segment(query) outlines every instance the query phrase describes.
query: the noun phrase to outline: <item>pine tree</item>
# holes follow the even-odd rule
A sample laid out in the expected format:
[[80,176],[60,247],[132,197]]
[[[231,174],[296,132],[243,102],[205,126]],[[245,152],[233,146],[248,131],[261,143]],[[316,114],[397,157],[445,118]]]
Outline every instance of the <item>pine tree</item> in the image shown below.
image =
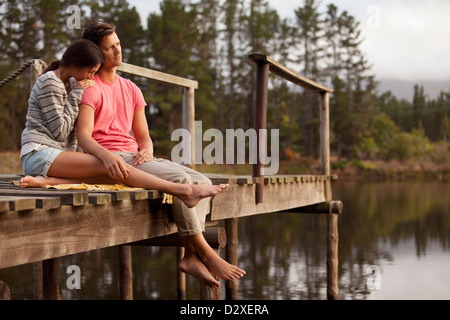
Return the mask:
[[[313,0],[305,0],[303,6],[295,10],[296,20],[297,26],[294,41],[295,48],[300,52],[297,57],[298,64],[302,65],[301,75],[316,81],[320,83],[321,77],[320,70],[318,64],[323,55],[321,46],[319,40],[322,35],[322,23],[321,16],[318,10],[318,4]],[[319,100],[317,94],[305,89],[303,99],[303,110],[301,118],[303,130],[303,139],[304,155],[307,156],[315,157],[318,150],[318,143],[317,145],[319,131],[318,124],[318,112]]]

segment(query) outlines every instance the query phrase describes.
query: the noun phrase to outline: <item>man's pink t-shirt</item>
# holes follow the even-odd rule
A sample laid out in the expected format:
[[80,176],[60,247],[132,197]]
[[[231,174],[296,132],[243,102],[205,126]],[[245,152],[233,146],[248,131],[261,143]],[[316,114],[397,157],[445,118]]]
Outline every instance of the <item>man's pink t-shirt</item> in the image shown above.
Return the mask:
[[146,106],[146,103],[140,89],[132,82],[117,75],[116,79],[114,83],[109,83],[105,81],[97,75],[94,77],[95,85],[86,89],[80,103],[90,105],[94,110],[94,127],[92,137],[102,146],[113,152],[138,152],[138,147],[137,142],[131,134],[134,112]]

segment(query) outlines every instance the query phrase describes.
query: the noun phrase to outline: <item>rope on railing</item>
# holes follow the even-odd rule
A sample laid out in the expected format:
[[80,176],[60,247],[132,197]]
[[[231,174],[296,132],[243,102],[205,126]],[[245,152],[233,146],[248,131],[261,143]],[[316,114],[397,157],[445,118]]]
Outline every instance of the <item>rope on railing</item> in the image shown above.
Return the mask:
[[24,71],[32,64],[33,64],[35,60],[33,59],[31,59],[26,62],[12,74],[0,82],[0,88],[7,84],[13,80],[17,77]]

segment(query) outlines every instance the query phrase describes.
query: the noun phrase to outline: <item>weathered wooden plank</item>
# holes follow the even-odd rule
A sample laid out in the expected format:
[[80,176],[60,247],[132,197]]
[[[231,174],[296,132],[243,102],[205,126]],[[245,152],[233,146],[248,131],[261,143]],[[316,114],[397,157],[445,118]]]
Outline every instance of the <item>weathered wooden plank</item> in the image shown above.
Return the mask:
[[143,77],[150,79],[155,80],[166,83],[180,86],[185,87],[190,87],[198,89],[198,81],[193,80],[176,76],[161,72],[141,67],[126,63],[122,63],[116,70],[126,73]]
[[39,209],[48,209],[46,210],[52,209],[56,209],[60,207],[61,205],[61,199],[58,197],[41,197],[39,198],[35,198],[36,200],[36,208]]
[[255,184],[249,185],[242,185],[232,184],[225,190],[218,194],[212,199],[211,206],[211,213],[209,217],[212,221],[231,218],[248,216],[258,214],[281,211],[314,204],[326,201],[325,196],[325,182],[317,182],[309,181],[301,183],[276,183],[264,184],[264,195],[265,199],[263,203],[255,204]]
[[6,207],[7,210],[20,211],[34,209],[36,208],[36,201],[34,198],[30,197],[7,196],[6,196],[0,196],[0,202],[6,203],[9,204],[5,207],[3,204],[3,212]]
[[0,189],[0,196],[8,196],[15,195],[13,196],[34,197],[50,197],[52,198],[57,197],[61,199],[61,205],[67,205],[80,206],[84,205],[88,203],[88,192],[84,190],[53,190],[37,188],[17,188],[13,189]]
[[301,86],[308,89],[318,92],[333,92],[334,90],[330,88],[320,84],[314,81],[300,75],[279,63],[274,60],[267,55],[259,54],[249,54],[249,59],[255,62],[261,63],[262,62],[268,63],[270,67],[270,71],[279,76],[293,83]]
[[122,191],[124,190],[117,191],[113,190],[115,191],[101,191],[104,193],[110,194],[111,196],[111,201],[119,201],[130,200],[131,198],[131,192],[129,191]]
[[111,194],[107,193],[89,193],[89,203],[92,204],[99,205],[103,205],[109,203],[111,203],[112,199]]
[[7,200],[0,200],[0,212],[10,211],[8,210],[10,210],[9,201]]
[[169,221],[167,206],[163,206],[159,199],[151,200],[136,201],[126,200],[118,202],[114,202],[100,206],[89,204],[77,207],[69,206],[63,206],[50,212],[46,210],[38,209],[27,211],[8,211],[0,214],[0,269],[8,267],[98,249],[119,245],[178,232],[176,225]]
[[131,198],[131,200],[144,200],[157,198],[154,196],[159,192],[152,192],[152,190],[141,190],[137,191],[132,191],[130,192]]

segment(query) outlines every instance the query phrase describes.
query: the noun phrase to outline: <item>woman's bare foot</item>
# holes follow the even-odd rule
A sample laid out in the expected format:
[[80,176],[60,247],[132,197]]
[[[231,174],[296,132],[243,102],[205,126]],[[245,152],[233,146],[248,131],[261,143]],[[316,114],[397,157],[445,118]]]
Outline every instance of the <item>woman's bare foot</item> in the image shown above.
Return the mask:
[[22,188],[29,188],[33,187],[40,188],[47,184],[46,181],[47,178],[46,178],[42,176],[34,176],[36,177],[30,176],[26,176],[22,178],[21,178],[19,182],[19,187]]
[[178,267],[181,271],[191,275],[198,279],[198,280],[211,287],[216,288],[220,287],[220,282],[215,279],[211,274],[207,268],[196,254],[185,255],[179,263]]
[[176,196],[189,208],[193,208],[201,199],[213,196],[217,194],[228,187],[228,184],[221,184],[219,185],[187,185],[189,188],[186,194]]

